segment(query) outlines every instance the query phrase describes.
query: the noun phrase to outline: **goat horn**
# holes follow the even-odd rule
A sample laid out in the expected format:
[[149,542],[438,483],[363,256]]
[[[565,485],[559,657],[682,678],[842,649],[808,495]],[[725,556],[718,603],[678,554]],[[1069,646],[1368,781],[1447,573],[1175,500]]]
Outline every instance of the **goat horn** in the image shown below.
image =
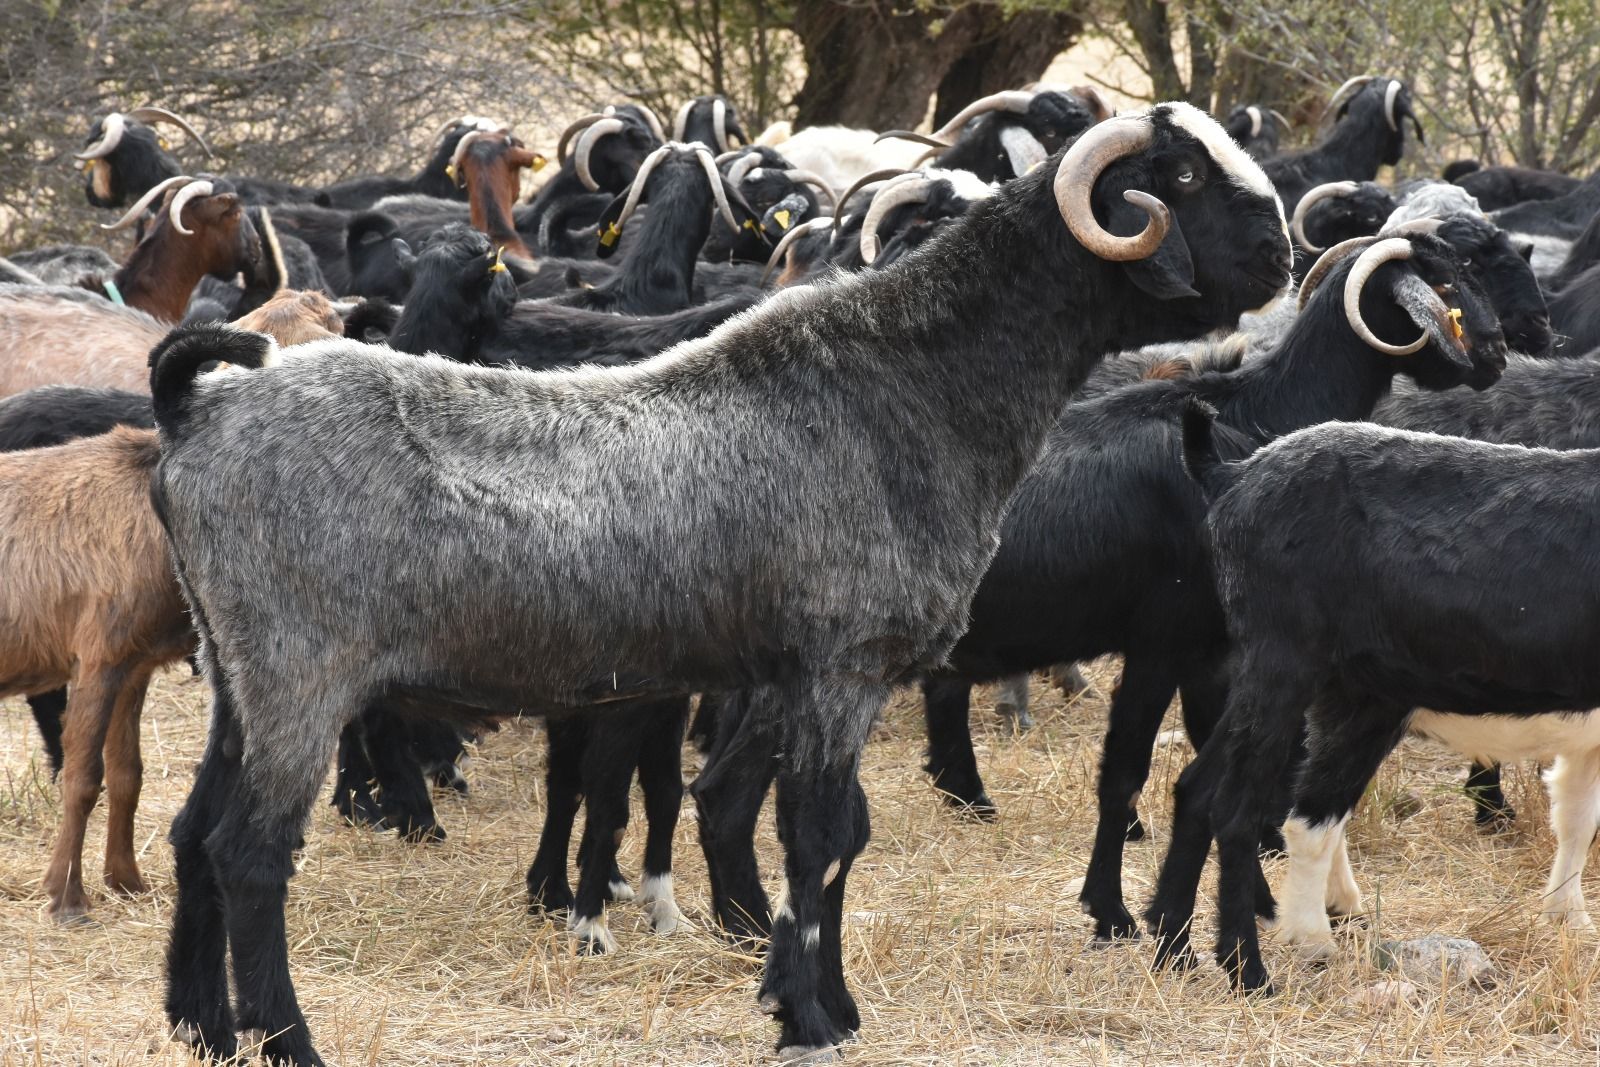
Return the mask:
[[1249,136],[1253,139],[1260,135],[1263,120],[1260,108],[1254,105],[1248,105],[1245,110],[1251,121]]
[[476,142],[491,137],[495,135],[482,130],[473,129],[462,136],[458,142],[446,170],[451,176],[456,185],[461,185],[460,165],[468,149]]
[[1095,87],[1088,85],[1072,86],[1070,91],[1077,96],[1086,104],[1097,123],[1113,117],[1114,111]]
[[1399,128],[1395,112],[1395,103],[1403,84],[1396,80],[1390,80],[1386,89],[1384,107],[1385,117],[1389,126],[1392,131],[1398,131]]
[[984,97],[969,104],[931,135],[935,138],[946,140],[956,137],[969,120],[979,115],[1000,110],[1018,113],[1026,113],[1036,93],[1017,90],[1007,90]]
[[714,133],[717,151],[727,151],[729,147],[727,129],[727,104],[722,98],[716,97],[712,103]]
[[747,147],[739,147],[719,154],[714,158],[719,167],[731,160],[735,159],[742,155],[754,150]]
[[571,123],[562,133],[559,139],[557,151],[558,155],[558,164],[564,164],[567,158],[567,151],[569,143],[574,136],[591,125],[609,116],[599,112],[583,116]]
[[102,121],[102,135],[99,141],[83,151],[74,154],[74,158],[85,162],[106,157],[117,148],[124,134],[126,120],[122,114],[112,111]]
[[1274,117],[1281,125],[1286,130],[1291,128],[1291,124],[1285,115],[1275,109],[1269,109],[1268,113]]
[[877,257],[881,249],[877,230],[889,212],[905,204],[925,202],[935,181],[919,174],[912,173],[890,182],[878,191],[871,202],[860,233],[860,249],[864,263],[871,264]]
[[114,223],[100,224],[100,228],[107,231],[114,231],[124,229],[140,217],[150,204],[164,195],[166,191],[176,186],[191,182],[196,179],[183,175],[178,175],[164,180],[150,189],[118,219]]
[[858,179],[836,202],[837,210],[835,220],[835,230],[842,222],[844,217],[841,213],[853,196],[867,186],[875,183],[884,181],[911,172],[903,168],[888,168],[868,173]]
[[752,152],[744,157],[736,160],[728,169],[727,176],[728,182],[736,187],[741,185],[752,171],[761,167],[764,161],[760,153]]
[[783,235],[774,249],[761,276],[759,286],[764,287],[773,271],[782,260],[793,243],[800,237],[833,225],[835,220],[830,216],[819,216],[796,226]]
[[1305,194],[1297,204],[1292,215],[1290,227],[1294,239],[1308,252],[1314,254],[1323,252],[1324,248],[1314,245],[1306,236],[1303,229],[1304,221],[1311,208],[1323,200],[1353,195],[1360,188],[1356,181],[1340,181],[1321,184],[1314,187]]
[[199,197],[212,195],[214,187],[212,182],[207,180],[196,180],[178,189],[169,204],[168,213],[173,226],[177,232],[185,236],[193,236],[193,231],[185,227],[180,219],[184,208],[190,201]]
[[647,124],[658,141],[665,143],[668,139],[658,116],[648,105],[641,102],[635,105],[643,115]]
[[951,148],[951,142],[927,135],[907,130],[892,130],[879,134],[874,140],[874,145],[887,139],[898,139],[910,141],[943,150]]
[[1335,114],[1340,106],[1349,98],[1353,96],[1363,87],[1374,79],[1374,75],[1360,75],[1348,79],[1336,89],[1326,108],[1325,115]]
[[1413,219],[1400,224],[1382,233],[1382,237],[1421,235],[1436,236],[1440,227],[1444,224],[1445,219],[1434,217]]
[[626,126],[622,120],[614,117],[602,117],[587,126],[579,137],[574,151],[575,169],[577,176],[589,191],[598,191],[600,187],[590,172],[590,156],[595,143],[602,138],[622,132]]
[[782,172],[787,179],[798,184],[802,183],[811,186],[826,198],[830,215],[836,206],[833,190],[820,176],[811,171],[798,168],[790,168]]
[[1303,311],[1315,291],[1330,272],[1351,255],[1373,244],[1379,239],[1375,236],[1364,236],[1346,240],[1331,247],[1319,257],[1308,271],[1300,285],[1297,300],[1297,310]]
[[214,157],[214,154],[200,134],[184,119],[172,112],[159,107],[143,105],[128,113],[130,117],[146,123],[163,122],[179,127],[192,139],[197,143],[208,157]]
[[672,139],[676,142],[682,142],[686,134],[688,118],[696,101],[692,99],[679,108],[674,118],[673,135]]
[[737,234],[740,227],[729,203],[723,181],[723,177],[716,167],[712,153],[703,146],[698,146],[693,153],[701,164],[704,170],[719,212],[732,231]]
[[649,176],[665,157],[673,150],[671,146],[663,146],[651,152],[642,163],[631,184],[622,210],[614,224],[619,231],[635,211],[643,196]]
[[1390,344],[1379,339],[1365,322],[1360,312],[1360,300],[1365,284],[1379,268],[1389,262],[1407,260],[1412,256],[1412,247],[1408,239],[1391,237],[1379,240],[1362,252],[1347,276],[1343,293],[1344,309],[1349,324],[1360,339],[1374,349],[1385,354],[1399,356],[1414,354],[1427,344],[1429,337],[1426,331],[1413,343],[1403,346]]
[[1091,200],[1093,189],[1101,173],[1115,161],[1148,148],[1154,140],[1154,129],[1146,117],[1128,116],[1106,120],[1081,134],[1063,156],[1054,180],[1054,190],[1059,210],[1072,236],[1097,257],[1116,262],[1134,261],[1152,255],[1164,239],[1171,225],[1170,212],[1158,198],[1139,190],[1126,190],[1124,199],[1145,211],[1150,217],[1145,229],[1137,236],[1121,237],[1110,234],[1095,219]]

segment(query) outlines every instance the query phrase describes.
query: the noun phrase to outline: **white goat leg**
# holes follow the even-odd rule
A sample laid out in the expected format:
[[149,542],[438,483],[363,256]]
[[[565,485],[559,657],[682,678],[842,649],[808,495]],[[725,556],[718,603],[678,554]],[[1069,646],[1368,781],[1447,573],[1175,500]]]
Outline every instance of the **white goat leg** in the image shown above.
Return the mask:
[[1581,884],[1588,851],[1600,822],[1600,749],[1557,755],[1545,777],[1551,800],[1551,819],[1558,847],[1544,894],[1542,912],[1549,920],[1576,929],[1592,928]]
[[1297,815],[1291,815],[1283,827],[1288,851],[1288,869],[1283,889],[1277,935],[1284,944],[1295,946],[1302,957],[1315,959],[1330,956],[1334,950],[1331,926],[1325,908],[1325,896],[1331,870],[1343,839],[1344,827],[1349,817],[1347,813],[1336,822],[1313,826]]

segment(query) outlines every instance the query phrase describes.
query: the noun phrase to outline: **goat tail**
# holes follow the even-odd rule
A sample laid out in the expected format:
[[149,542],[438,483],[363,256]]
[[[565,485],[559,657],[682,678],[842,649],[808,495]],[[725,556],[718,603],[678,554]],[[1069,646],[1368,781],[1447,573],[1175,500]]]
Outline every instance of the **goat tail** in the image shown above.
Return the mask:
[[1231,483],[1232,479],[1228,472],[1230,466],[1219,453],[1214,428],[1217,411],[1210,405],[1192,396],[1185,399],[1182,411],[1182,444],[1184,465],[1191,478],[1198,483],[1208,504],[1214,501]]
[[173,436],[180,431],[194,381],[207,363],[222,363],[254,369],[271,363],[276,354],[276,345],[270,337],[211,322],[175,328],[152,350],[149,358],[151,391],[155,420],[163,436]]

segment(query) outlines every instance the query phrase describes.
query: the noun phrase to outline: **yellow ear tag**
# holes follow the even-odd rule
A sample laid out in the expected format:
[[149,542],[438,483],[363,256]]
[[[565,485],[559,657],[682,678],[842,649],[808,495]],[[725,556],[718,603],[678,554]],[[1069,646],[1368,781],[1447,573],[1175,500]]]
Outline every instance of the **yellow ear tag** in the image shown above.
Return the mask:
[[83,161],[81,168],[83,173],[87,174],[93,171],[96,160]]
[[170,143],[164,138],[158,138],[158,143],[161,149],[166,150],[170,150]]
[[1458,340],[1464,336],[1464,332],[1460,322],[1464,313],[1462,309],[1458,308],[1454,308],[1449,310],[1449,316],[1454,338]]
[[780,210],[773,213],[773,217],[778,223],[782,229],[786,231],[790,228],[792,214],[787,210]]
[[607,248],[612,247],[620,237],[620,230],[613,221],[607,225],[607,228],[600,233],[599,238],[600,244]]
[[489,269],[489,273],[501,273],[509,270],[503,262],[504,246],[501,246],[496,253],[494,262]]
[[455,183],[457,170],[454,164],[446,164],[445,173],[448,179]]
[[548,159],[541,154],[535,154],[530,168],[536,173],[544,168],[548,164]]
[[753,231],[757,229],[754,219],[746,218],[743,223],[743,228],[749,230]]

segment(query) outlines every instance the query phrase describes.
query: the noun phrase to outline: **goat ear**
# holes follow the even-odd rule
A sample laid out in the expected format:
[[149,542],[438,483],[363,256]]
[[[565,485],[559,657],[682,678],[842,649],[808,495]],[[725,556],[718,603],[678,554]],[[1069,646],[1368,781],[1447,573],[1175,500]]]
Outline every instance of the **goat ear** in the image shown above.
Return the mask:
[[599,259],[607,259],[616,252],[620,242],[621,230],[615,225],[620,216],[627,198],[627,193],[625,192],[615,197],[599,218],[597,226],[597,242],[596,253]]
[[1516,249],[1517,253],[1527,262],[1531,264],[1531,260],[1535,250],[1535,245],[1531,242],[1526,242],[1518,245]]
[[[1194,274],[1191,254],[1175,216],[1164,240],[1151,257],[1126,263],[1125,267],[1131,281],[1145,292],[1159,300],[1170,300],[1201,295],[1193,288]],[[1144,211],[1119,199],[1111,209],[1109,230],[1114,234],[1131,236],[1140,232],[1149,220]]]
[[1393,300],[1430,339],[1432,349],[1462,372],[1474,371],[1474,363],[1468,351],[1469,338],[1461,326],[1464,310],[1448,308],[1433,288],[1410,270],[1398,271],[1392,292]]
[[241,202],[237,194],[226,193],[208,196],[198,205],[201,217],[208,220],[216,220],[224,218],[239,211],[241,207]]
[[416,269],[417,257],[405,240],[396,237],[393,241],[393,250],[397,263],[408,275]]

